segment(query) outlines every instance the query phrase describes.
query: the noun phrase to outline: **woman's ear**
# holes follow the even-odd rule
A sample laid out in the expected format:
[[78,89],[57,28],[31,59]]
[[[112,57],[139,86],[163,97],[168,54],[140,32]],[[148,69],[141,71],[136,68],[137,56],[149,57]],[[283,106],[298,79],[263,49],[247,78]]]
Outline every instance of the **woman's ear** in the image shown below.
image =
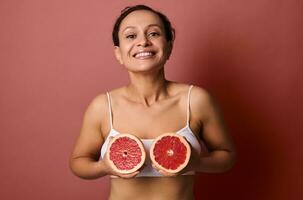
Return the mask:
[[172,52],[173,46],[173,45],[175,38],[175,30],[173,27],[171,31],[172,31],[172,37],[170,41],[168,41],[168,50],[167,55],[167,59],[168,61]]
[[169,60],[172,50],[173,46],[173,42],[171,40],[168,44],[167,55],[167,60]]
[[123,62],[120,50],[120,47],[118,46],[114,46],[114,53],[116,58],[121,65],[123,65]]

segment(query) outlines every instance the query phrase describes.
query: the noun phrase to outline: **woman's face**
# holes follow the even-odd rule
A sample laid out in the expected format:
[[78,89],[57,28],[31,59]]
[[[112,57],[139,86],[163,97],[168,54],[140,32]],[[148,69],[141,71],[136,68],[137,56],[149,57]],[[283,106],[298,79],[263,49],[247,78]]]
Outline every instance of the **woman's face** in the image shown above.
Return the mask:
[[136,72],[146,72],[157,69],[163,67],[165,63],[169,56],[171,49],[171,42],[167,42],[165,37],[165,33],[162,21],[158,16],[152,12],[144,10],[139,10],[131,13],[123,19],[122,23],[120,24],[119,37],[120,46],[115,46],[115,53],[116,57],[120,63],[124,65],[129,71]]

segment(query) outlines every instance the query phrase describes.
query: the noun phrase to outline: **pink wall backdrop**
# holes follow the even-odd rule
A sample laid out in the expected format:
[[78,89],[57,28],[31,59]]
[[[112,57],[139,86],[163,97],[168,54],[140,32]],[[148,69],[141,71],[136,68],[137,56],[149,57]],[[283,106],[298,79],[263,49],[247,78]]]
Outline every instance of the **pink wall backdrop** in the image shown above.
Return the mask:
[[201,174],[197,179],[195,190],[197,199],[214,200],[228,199],[263,200],[295,200],[303,198],[303,151],[302,144],[303,94],[302,65],[303,40],[302,1],[262,0],[204,1],[197,0],[181,1],[106,1],[54,0],[50,1],[32,0],[25,1],[9,0],[0,0],[0,88],[1,92],[0,107],[1,111],[0,118],[1,131],[0,136],[0,200],[59,200],[106,199],[109,190],[108,177],[90,181],[79,179],[72,174],[68,166],[68,158],[80,129],[84,110],[92,98],[98,94],[126,84],[128,80],[127,71],[114,60],[111,31],[115,19],[125,6],[144,3],[162,11],[170,18],[177,31],[177,37],[172,56],[166,67],[167,79],[195,84],[206,89],[217,98],[231,134],[235,141],[239,155],[237,164],[230,172],[219,174]]

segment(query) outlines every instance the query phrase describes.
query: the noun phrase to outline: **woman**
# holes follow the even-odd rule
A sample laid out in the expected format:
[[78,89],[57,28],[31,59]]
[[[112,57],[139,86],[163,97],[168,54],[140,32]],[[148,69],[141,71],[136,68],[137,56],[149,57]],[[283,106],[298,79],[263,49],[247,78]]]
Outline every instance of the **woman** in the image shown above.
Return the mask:
[[[166,17],[161,13],[143,5],[138,5],[124,9],[121,15],[117,20],[113,32],[114,49],[115,55],[120,64],[125,66],[128,71],[130,81],[128,85],[99,95],[92,100],[85,113],[82,128],[70,159],[70,166],[73,173],[82,178],[93,179],[110,175],[111,181],[110,199],[118,200],[123,199],[142,199],[146,200],[153,199],[162,200],[194,199],[193,190],[194,174],[198,172],[214,173],[227,171],[233,166],[236,158],[234,145],[224,126],[222,118],[215,103],[207,91],[199,87],[170,81],[165,78],[164,65],[169,58],[172,50],[174,38],[174,30]],[[114,172],[110,167],[105,155],[110,138],[122,132],[131,133],[141,139],[147,149],[154,138],[166,132],[173,132],[184,136],[191,145],[192,153],[188,166],[178,174],[170,174],[153,168],[148,160],[143,168],[136,172],[125,175]],[[204,143],[210,153],[202,156],[200,143]]]

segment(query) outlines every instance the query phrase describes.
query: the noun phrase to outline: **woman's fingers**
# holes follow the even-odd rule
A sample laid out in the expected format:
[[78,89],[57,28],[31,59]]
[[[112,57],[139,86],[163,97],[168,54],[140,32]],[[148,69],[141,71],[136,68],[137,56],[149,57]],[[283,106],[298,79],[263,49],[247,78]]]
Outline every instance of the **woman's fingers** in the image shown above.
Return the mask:
[[132,178],[136,176],[138,173],[139,175],[139,171],[134,172],[129,174],[121,174],[120,177],[123,178]]

